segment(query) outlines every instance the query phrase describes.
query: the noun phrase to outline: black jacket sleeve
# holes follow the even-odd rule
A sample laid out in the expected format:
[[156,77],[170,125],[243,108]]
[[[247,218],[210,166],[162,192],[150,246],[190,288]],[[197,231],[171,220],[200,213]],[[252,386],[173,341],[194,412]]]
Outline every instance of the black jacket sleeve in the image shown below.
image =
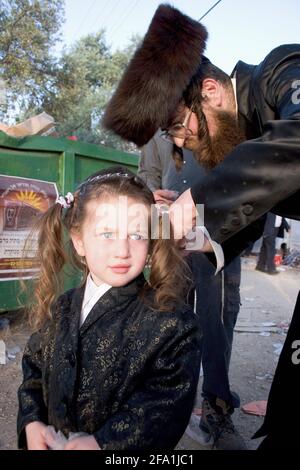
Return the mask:
[[43,399],[42,380],[42,370],[43,366],[41,334],[40,332],[35,332],[30,338],[25,348],[22,361],[23,377],[23,381],[18,391],[19,409],[17,423],[17,428],[19,448],[26,448],[25,426],[34,421],[41,421],[46,423],[47,417],[47,410]]
[[[249,225],[226,240],[221,244],[223,250],[224,256],[224,267],[226,267],[234,258],[242,253],[247,247],[250,242],[254,242],[260,238],[263,234],[264,227],[266,218],[266,214],[265,214]],[[214,253],[205,253],[208,258],[212,264],[216,266],[216,261]]]

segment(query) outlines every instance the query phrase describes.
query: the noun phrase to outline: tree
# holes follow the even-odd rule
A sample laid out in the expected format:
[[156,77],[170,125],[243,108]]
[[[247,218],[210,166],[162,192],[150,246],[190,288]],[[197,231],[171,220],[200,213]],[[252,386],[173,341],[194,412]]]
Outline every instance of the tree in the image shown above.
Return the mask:
[[[70,49],[64,49],[60,58],[55,55],[54,47],[60,39],[60,30],[64,17],[64,0],[0,0],[0,79],[0,110],[3,102],[3,80],[6,88],[6,106],[16,121],[21,121],[44,110],[55,118],[57,132],[64,137],[75,133],[79,139],[93,143],[98,143],[130,151],[137,151],[135,146],[102,129],[100,124],[104,109],[134,51],[140,40],[138,36],[133,37],[126,48],[112,53],[106,41],[104,30],[85,36],[74,43]],[[2,115],[7,111],[2,105]]]
[[25,106],[27,110],[39,106],[43,98],[45,89],[50,87],[56,75],[56,60],[51,52],[59,39],[61,25],[64,19],[64,0],[0,0],[0,76],[5,83],[6,93],[6,106],[21,109]]
[[44,97],[42,105],[44,110],[55,118],[57,131],[62,135],[75,134],[79,139],[92,143],[102,144],[124,150],[136,152],[136,148],[133,144],[123,141],[118,137],[102,129],[100,122],[103,114],[104,108],[117,84],[127,64],[139,41],[138,36],[132,39],[129,46],[112,54],[105,40],[105,31],[101,30],[97,33],[87,35],[76,42],[69,51],[65,51],[61,58],[57,75],[52,87]]

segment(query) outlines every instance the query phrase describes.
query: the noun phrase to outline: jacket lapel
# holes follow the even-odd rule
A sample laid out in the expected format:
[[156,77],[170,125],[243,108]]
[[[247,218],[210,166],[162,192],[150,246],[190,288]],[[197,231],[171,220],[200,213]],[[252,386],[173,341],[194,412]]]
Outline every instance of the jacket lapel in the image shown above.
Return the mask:
[[98,300],[89,313],[81,326],[79,330],[79,335],[83,335],[90,326],[109,311],[112,309],[112,298],[111,291],[115,288],[111,288]]
[[[132,301],[132,299],[137,297],[140,290],[145,283],[145,279],[142,273],[138,278],[134,280],[130,283],[125,286],[119,287],[113,287],[106,292],[98,301],[91,310],[79,330],[79,334],[82,335],[86,332],[89,327],[99,319],[108,313],[112,313],[116,314],[126,310],[126,306]],[[81,304],[82,306],[82,299]],[[80,308],[81,311],[81,305]]]

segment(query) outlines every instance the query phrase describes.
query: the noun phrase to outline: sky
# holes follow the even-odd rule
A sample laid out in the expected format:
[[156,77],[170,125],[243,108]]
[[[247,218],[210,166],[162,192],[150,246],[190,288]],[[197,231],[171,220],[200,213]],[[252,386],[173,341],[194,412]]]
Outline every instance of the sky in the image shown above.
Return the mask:
[[[275,47],[281,44],[300,42],[300,0],[222,0],[202,21],[209,33],[206,52],[209,59],[229,74],[238,60],[253,64],[257,64]],[[134,34],[138,34],[143,37],[159,4],[167,2],[156,0],[66,0],[66,21],[63,27],[63,42],[67,47],[86,34],[96,32],[102,28],[106,29],[106,39],[112,50],[121,49],[127,45]],[[197,20],[216,3],[216,0],[172,0],[171,4],[186,14]]]

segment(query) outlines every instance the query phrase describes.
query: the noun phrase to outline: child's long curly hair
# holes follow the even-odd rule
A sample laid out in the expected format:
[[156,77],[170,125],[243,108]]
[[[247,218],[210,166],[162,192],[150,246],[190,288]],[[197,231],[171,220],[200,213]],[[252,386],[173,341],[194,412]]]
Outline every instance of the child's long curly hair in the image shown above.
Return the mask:
[[[88,273],[88,269],[83,259],[78,256],[68,235],[72,232],[79,232],[85,218],[87,203],[92,200],[97,200],[105,196],[126,196],[149,207],[149,213],[155,202],[152,193],[143,181],[124,167],[112,167],[93,174],[81,184],[74,194],[74,201],[69,209],[63,209],[61,204],[57,203],[44,213],[34,228],[34,233],[38,232],[38,246],[37,259],[40,270],[34,284],[33,304],[28,308],[30,324],[35,328],[41,327],[45,320],[51,317],[51,307],[62,290],[63,280],[63,268],[67,262],[84,272],[84,282]],[[148,289],[152,287],[154,294],[152,307],[161,311],[173,309],[179,303],[184,303],[187,298],[189,285],[191,280],[189,269],[174,241],[172,229],[170,239],[163,239],[160,220],[160,231],[158,239],[150,239],[149,254],[151,268],[148,283],[141,293],[145,294]]]

